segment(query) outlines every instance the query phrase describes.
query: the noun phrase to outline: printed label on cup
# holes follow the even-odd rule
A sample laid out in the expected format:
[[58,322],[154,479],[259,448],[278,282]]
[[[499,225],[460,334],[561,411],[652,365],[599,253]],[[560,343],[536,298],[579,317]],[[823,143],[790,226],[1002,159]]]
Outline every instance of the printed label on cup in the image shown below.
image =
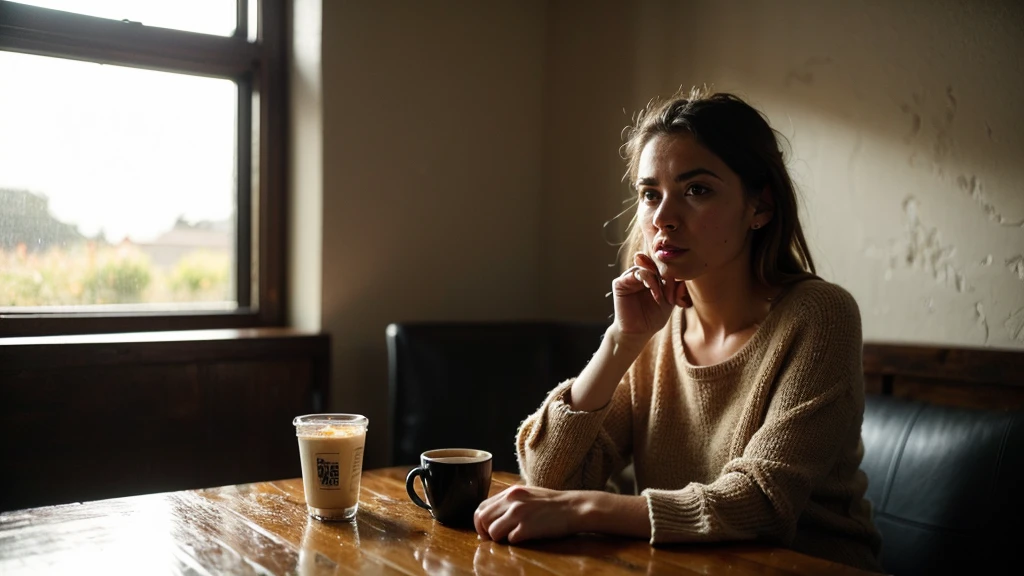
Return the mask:
[[339,453],[318,453],[315,455],[320,488],[330,490],[336,490],[340,489],[339,482],[340,474]]

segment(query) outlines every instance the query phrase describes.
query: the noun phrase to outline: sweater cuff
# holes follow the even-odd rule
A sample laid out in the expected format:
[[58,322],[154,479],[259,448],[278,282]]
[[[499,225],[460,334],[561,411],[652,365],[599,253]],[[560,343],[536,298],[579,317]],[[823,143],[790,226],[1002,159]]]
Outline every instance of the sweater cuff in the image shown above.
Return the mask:
[[[551,391],[546,401],[544,425],[535,430],[532,438],[527,441],[531,447],[536,447],[536,443],[543,435],[546,443],[552,443],[565,446],[581,446],[580,441],[584,439],[587,449],[600,429],[607,414],[611,403],[595,411],[582,411],[572,408],[568,397],[574,378],[564,382]],[[542,428],[546,428],[545,434],[540,434]]]
[[647,499],[651,529],[651,545],[673,542],[706,540],[706,536],[710,531],[706,515],[702,514],[704,508],[699,485],[691,484],[681,490],[646,489],[640,494]]

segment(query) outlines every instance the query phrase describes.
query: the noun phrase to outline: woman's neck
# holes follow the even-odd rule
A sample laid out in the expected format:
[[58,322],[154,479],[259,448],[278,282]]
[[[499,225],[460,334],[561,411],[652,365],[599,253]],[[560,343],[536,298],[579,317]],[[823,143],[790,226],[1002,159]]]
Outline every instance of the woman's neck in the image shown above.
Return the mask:
[[687,331],[694,330],[691,334],[707,345],[724,344],[733,335],[749,332],[762,322],[770,309],[770,292],[754,280],[746,259],[742,259],[734,266],[729,266],[686,283],[693,305],[692,311],[688,314]]

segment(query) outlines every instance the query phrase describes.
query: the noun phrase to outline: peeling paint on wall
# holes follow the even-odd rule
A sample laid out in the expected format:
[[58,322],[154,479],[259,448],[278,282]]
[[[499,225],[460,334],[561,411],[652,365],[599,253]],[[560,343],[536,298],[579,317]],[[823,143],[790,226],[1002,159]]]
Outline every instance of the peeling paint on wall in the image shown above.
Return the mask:
[[951,128],[956,115],[958,103],[954,95],[952,86],[947,86],[946,93],[946,109],[944,114],[940,117],[933,117],[932,122],[937,132],[935,141],[933,146],[934,152],[934,160],[941,175],[943,171],[943,167],[939,164],[949,157],[953,149],[953,142],[949,134]]
[[1020,342],[1024,342],[1024,307],[1011,314],[1004,324],[1004,327],[1007,329],[1010,339]]
[[832,57],[827,57],[819,58],[815,57],[811,57],[800,67],[791,69],[784,80],[785,85],[788,87],[795,81],[805,85],[813,85],[815,78],[814,68],[819,67],[826,66],[832,63]]
[[982,302],[976,302],[975,307],[977,324],[984,330],[984,343],[988,345],[989,335],[989,329]]
[[992,264],[993,260],[993,256],[990,254],[979,263],[984,266],[989,266]]
[[[930,274],[938,284],[952,287],[961,293],[967,290],[965,274],[954,266],[953,259],[956,252],[955,247],[943,245],[937,228],[926,227],[920,221],[918,211],[918,200],[913,196],[908,196],[903,203],[903,208],[906,219],[907,244],[901,258],[906,268],[922,270]],[[890,261],[890,267],[897,262],[895,255]]]
[[917,135],[920,131],[921,127],[921,116],[908,104],[904,103],[901,107],[901,111],[911,116],[911,125],[908,133],[904,137],[904,141],[909,144]]
[[[910,145],[922,133],[923,121],[927,117],[930,126],[934,131],[934,135],[930,143],[930,170],[941,176],[944,174],[944,163],[952,155],[954,148],[954,142],[950,134],[957,113],[958,103],[952,85],[946,85],[945,100],[942,110],[938,112],[926,110],[928,99],[925,93],[913,92],[911,96],[913,104],[904,102],[900,107],[901,112],[910,116],[910,126],[909,131],[904,137],[904,141]],[[908,165],[916,166],[918,152],[914,150],[908,160]]]
[[977,176],[960,175],[957,179],[957,183],[960,189],[967,193],[974,202],[981,206],[987,218],[992,221],[1002,226],[1024,228],[1024,220],[1017,222],[1010,221],[1004,217],[992,203],[988,200],[983,191],[983,184]]
[[1024,255],[1018,255],[1014,257],[1006,260],[1006,267],[1017,275],[1018,279],[1024,282]]
[[951,123],[955,114],[958,104],[957,100],[954,94],[952,85],[948,85],[946,90],[947,102],[947,121]]

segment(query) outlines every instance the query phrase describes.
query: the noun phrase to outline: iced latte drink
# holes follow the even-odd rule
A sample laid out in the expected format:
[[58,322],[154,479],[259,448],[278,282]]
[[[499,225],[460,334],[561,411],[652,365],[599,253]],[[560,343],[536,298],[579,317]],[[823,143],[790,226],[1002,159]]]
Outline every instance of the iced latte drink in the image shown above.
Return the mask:
[[309,515],[322,520],[348,520],[355,516],[357,509],[364,447],[368,420],[364,416],[349,414],[313,414],[295,418],[294,423],[298,440],[305,498]]

